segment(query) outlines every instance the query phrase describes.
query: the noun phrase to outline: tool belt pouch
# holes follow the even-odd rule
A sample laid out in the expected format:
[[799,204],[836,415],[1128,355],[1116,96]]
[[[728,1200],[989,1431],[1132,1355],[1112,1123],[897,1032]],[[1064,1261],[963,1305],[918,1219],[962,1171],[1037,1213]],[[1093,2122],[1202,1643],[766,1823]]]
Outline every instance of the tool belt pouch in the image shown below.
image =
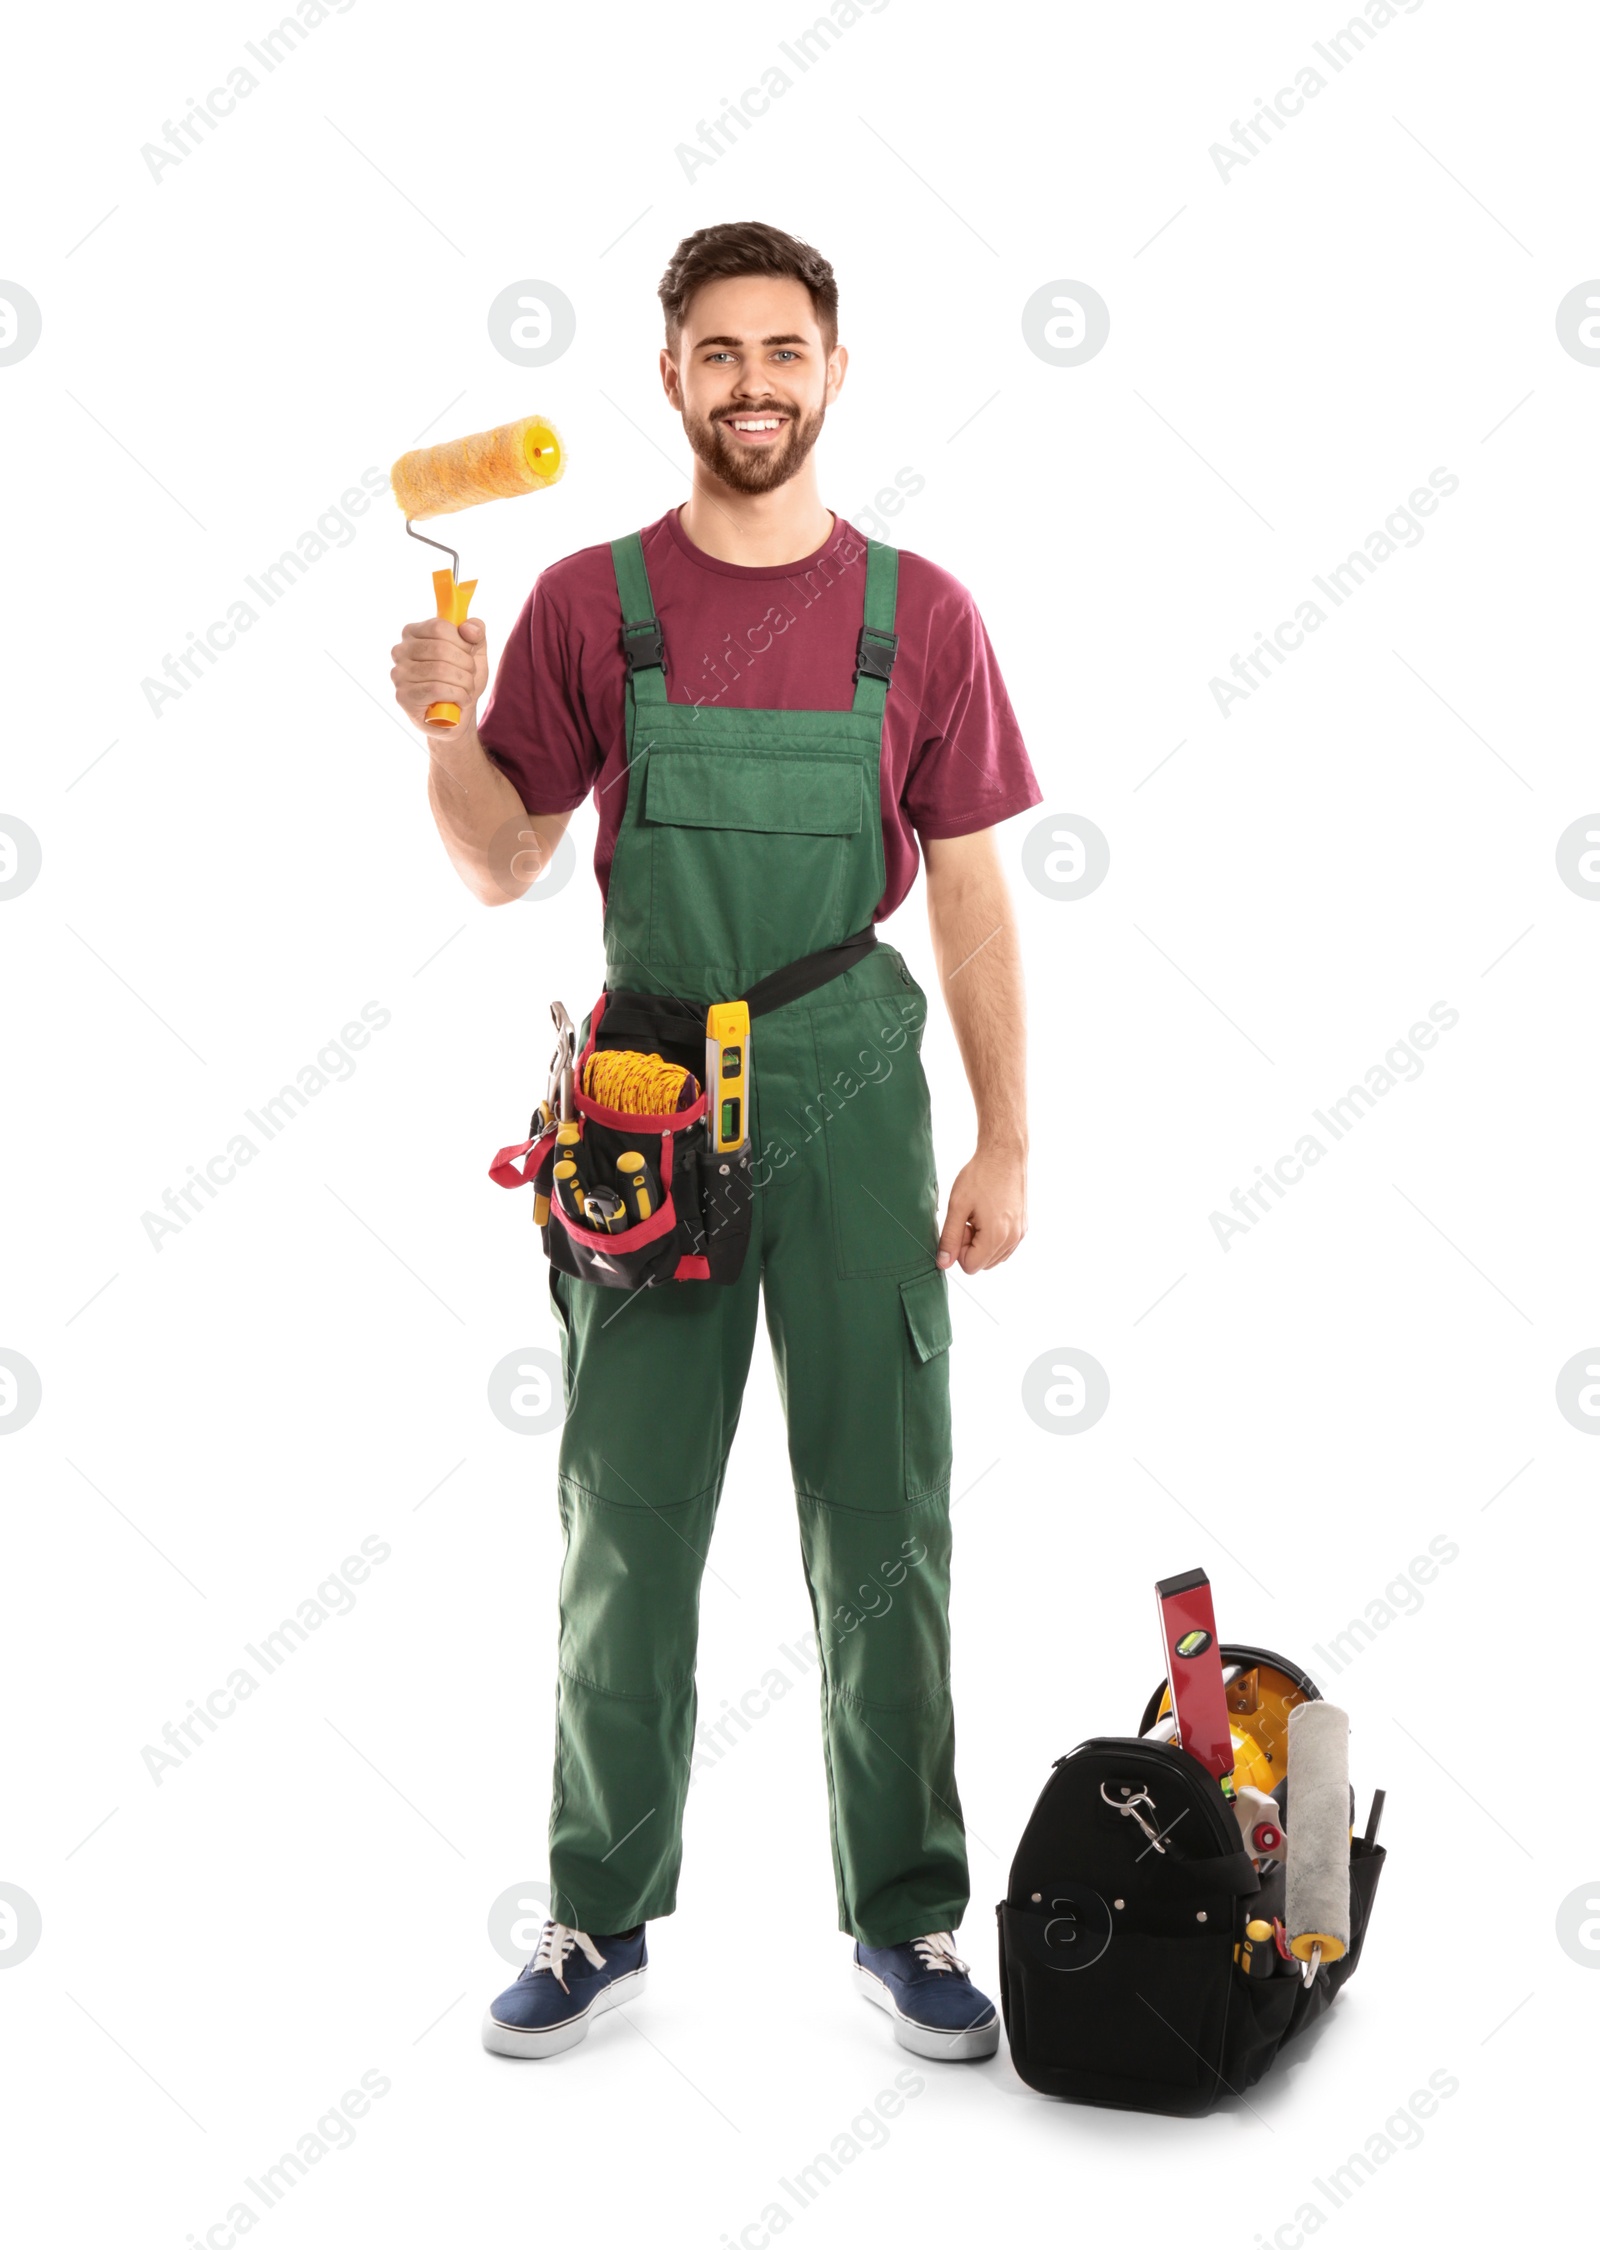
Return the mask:
[[[1272,1974],[1247,1976],[1235,1958],[1249,1920],[1284,1916],[1282,1864],[1256,1868],[1213,1775],[1172,1744],[1115,1737],[1092,1739],[1056,1763],[1018,1846],[1006,1899],[997,1906],[1002,2003],[1012,2059],[1023,2080],[1040,2093],[1089,2104],[1193,2117],[1259,2081],[1286,2045],[1324,2012],[1356,1967],[1386,1853],[1357,1835],[1351,1845],[1351,1942],[1346,1954],[1305,1985],[1298,1967],[1273,1954]],[[1142,1812],[1164,1843],[1156,1852],[1143,1828],[1103,1795],[1115,1800],[1143,1791]]]
[[[559,1146],[555,1129],[530,1128],[530,1139],[497,1152],[489,1176],[508,1189],[531,1183],[550,1206],[542,1237],[554,1270],[627,1291],[668,1281],[735,1282],[742,1269],[750,1237],[755,1180],[751,1146],[718,1152],[713,1141],[704,1086],[687,1106],[665,1114],[642,1115],[605,1108],[582,1092],[584,1067],[596,1051],[632,1051],[680,1066],[698,1081],[705,1066],[706,1009],[685,999],[620,990],[602,993],[589,1018],[576,1062],[574,1100],[580,1135],[576,1146]],[[801,958],[763,978],[743,995],[752,1021],[841,978],[878,944],[870,924],[841,942]],[[632,1149],[643,1155],[651,1209],[645,1220],[623,1188],[626,1223],[609,1233],[563,1210],[552,1190],[557,1155],[573,1156],[580,1190],[622,1187],[615,1159]]]
[[[672,1281],[734,1282],[741,1270],[750,1234],[753,1173],[750,1148],[718,1155],[711,1146],[705,1089],[682,1109],[660,1114],[639,1114],[608,1109],[582,1092],[583,1067],[596,1050],[642,1050],[685,1065],[697,1077],[704,1064],[703,1014],[687,1003],[619,992],[602,994],[592,1012],[576,1065],[574,1101],[580,1132],[576,1144],[559,1145],[553,1129],[497,1154],[489,1175],[504,1187],[533,1183],[537,1197],[549,1199],[542,1239],[553,1269],[578,1279],[628,1291]],[[584,1200],[596,1189],[609,1189],[623,1196],[624,1221],[608,1233],[570,1214],[553,1191],[557,1157],[571,1157]],[[638,1218],[636,1194],[616,1160],[632,1150],[642,1155],[650,1216]]]

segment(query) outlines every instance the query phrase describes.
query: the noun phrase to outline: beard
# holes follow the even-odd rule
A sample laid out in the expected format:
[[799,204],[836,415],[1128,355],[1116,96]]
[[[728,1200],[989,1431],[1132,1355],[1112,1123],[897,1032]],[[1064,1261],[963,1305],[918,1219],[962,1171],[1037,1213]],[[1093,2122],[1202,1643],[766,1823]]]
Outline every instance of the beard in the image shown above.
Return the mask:
[[696,417],[685,408],[683,415],[685,431],[696,457],[721,481],[737,492],[756,494],[775,490],[798,474],[821,433],[826,413],[822,407],[807,417],[781,407],[745,407],[738,410],[738,418],[777,412],[784,417],[786,428],[770,446],[749,450],[723,431],[719,423],[736,418],[732,409],[714,418]]

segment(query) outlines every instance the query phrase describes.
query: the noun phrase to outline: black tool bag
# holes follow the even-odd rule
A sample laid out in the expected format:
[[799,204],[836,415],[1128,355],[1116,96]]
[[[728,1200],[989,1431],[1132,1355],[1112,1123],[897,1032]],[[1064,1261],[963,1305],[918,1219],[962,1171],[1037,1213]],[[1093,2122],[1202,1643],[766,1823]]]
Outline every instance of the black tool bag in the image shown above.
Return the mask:
[[1299,1966],[1274,1953],[1273,1974],[1247,1975],[1240,1959],[1247,1921],[1284,1916],[1283,1867],[1256,1869],[1217,1781],[1195,1758],[1171,1744],[1126,1737],[1093,1738],[1057,1761],[1018,1846],[1006,1899],[997,1907],[1003,2010],[1012,2059],[1023,2081],[1041,2093],[1090,2104],[1192,2117],[1260,2080],[1286,2043],[1323,2013],[1356,1967],[1385,1854],[1375,1841],[1352,1839],[1351,1942],[1347,1954],[1304,1984]]
[[[672,1281],[734,1282],[742,1270],[750,1235],[756,1178],[751,1144],[719,1152],[713,1143],[705,1088],[677,1112],[653,1116],[610,1110],[582,1091],[583,1066],[594,1051],[629,1050],[654,1054],[689,1071],[697,1082],[705,1067],[705,1010],[688,1000],[620,989],[602,993],[585,1024],[573,1098],[580,1133],[576,1144],[564,1149],[551,1128],[498,1152],[489,1169],[496,1183],[509,1189],[530,1183],[549,1206],[541,1237],[553,1268],[577,1278],[628,1291]],[[808,955],[759,981],[744,996],[752,1022],[842,976],[877,945],[876,929],[871,926],[833,947]],[[555,1161],[570,1154],[585,1198],[597,1187],[623,1192],[628,1223],[608,1233],[568,1216],[552,1192]],[[652,1208],[648,1219],[639,1220],[617,1166],[618,1156],[633,1149],[643,1155]]]

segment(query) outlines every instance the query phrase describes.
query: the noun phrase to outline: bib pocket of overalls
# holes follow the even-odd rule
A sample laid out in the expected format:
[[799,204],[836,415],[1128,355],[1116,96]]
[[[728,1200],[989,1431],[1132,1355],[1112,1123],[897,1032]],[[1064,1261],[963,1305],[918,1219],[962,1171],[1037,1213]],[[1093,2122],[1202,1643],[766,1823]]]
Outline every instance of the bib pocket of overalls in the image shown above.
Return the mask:
[[648,757],[642,817],[651,855],[651,955],[669,962],[683,949],[685,934],[678,905],[687,896],[697,900],[696,952],[705,961],[730,963],[767,957],[797,958],[836,942],[849,842],[862,832],[864,790],[859,760],[819,755],[711,753],[659,746]]
[[925,1009],[903,994],[868,997],[813,1009],[817,1078],[798,1125],[808,1138],[819,1132],[826,1150],[838,1272],[844,1277],[904,1273],[931,1267],[939,1236],[930,1100],[919,1054]]
[[909,1352],[904,1374],[903,1411],[905,1490],[908,1500],[948,1489],[951,1474],[952,1440],[948,1357],[953,1335],[945,1273],[934,1269],[900,1282],[900,1293],[908,1337]]

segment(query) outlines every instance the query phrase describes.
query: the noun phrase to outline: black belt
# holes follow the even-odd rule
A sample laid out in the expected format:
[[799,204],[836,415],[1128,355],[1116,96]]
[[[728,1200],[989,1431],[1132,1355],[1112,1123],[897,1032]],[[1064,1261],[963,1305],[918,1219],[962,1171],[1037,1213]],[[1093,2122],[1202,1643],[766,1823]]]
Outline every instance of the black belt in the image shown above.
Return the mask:
[[[682,999],[618,989],[608,992],[603,1035],[606,1046],[646,1043],[669,1055],[673,1045],[693,1054],[697,1076],[703,1062],[704,1010]],[[752,1020],[777,1010],[840,977],[878,946],[876,926],[871,925],[840,943],[802,957],[758,981],[743,997]],[[685,1017],[693,1020],[692,1033]]]
[[876,926],[871,925],[837,945],[817,951],[763,978],[743,996],[752,1021],[808,994],[846,972],[875,948],[878,942]]

